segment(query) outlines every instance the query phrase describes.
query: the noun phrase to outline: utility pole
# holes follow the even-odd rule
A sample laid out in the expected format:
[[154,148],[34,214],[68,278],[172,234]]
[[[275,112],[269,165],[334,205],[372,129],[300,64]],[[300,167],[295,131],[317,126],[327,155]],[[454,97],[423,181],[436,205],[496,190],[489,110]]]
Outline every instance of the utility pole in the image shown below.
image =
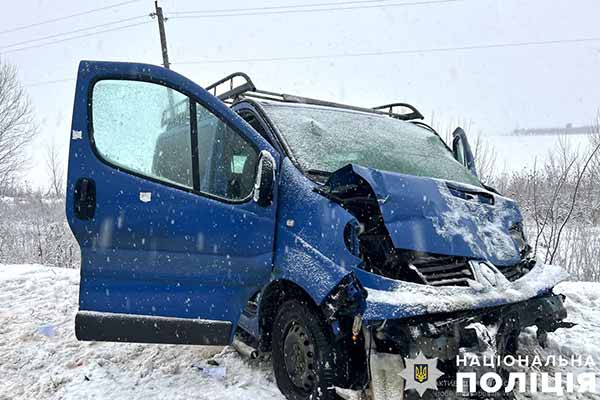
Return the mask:
[[[170,69],[170,62],[169,62],[167,45],[166,36],[164,25],[164,19],[162,7],[158,7],[158,0],[155,0],[155,13],[151,13],[150,15],[152,18],[157,17],[158,24],[160,37],[162,57],[163,59],[163,65],[166,69]],[[169,104],[169,114],[173,120],[175,116],[175,106],[173,92],[171,88],[167,88],[167,93]]]
[[170,61],[169,63],[167,44],[165,31],[164,24],[165,19],[164,19],[162,7],[158,7],[158,1],[156,0],[155,3],[155,13],[150,14],[151,17],[157,17],[158,24],[161,44],[161,48],[163,61],[163,66],[168,69],[170,69]]

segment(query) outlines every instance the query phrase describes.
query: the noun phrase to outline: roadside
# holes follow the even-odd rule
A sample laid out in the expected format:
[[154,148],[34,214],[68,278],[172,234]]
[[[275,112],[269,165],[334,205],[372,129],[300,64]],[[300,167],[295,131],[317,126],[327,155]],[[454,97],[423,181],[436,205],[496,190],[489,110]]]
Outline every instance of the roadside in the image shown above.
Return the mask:
[[[159,398],[166,399],[283,399],[274,382],[270,365],[248,365],[230,348],[194,346],[152,345],[80,342],[75,339],[73,325],[74,317],[77,310],[79,270],[45,267],[37,265],[0,265],[0,399],[107,399],[146,400]],[[217,360],[219,367],[206,364],[207,359]],[[225,366],[225,378],[221,379],[222,371]],[[198,367],[207,368],[203,372]]]
[[[263,363],[250,365],[229,348],[214,347],[97,343],[77,342],[74,336],[73,321],[77,309],[79,270],[27,265],[0,265],[0,377],[0,399],[124,399],[128,400],[171,399],[283,399],[275,384],[270,365]],[[549,335],[549,347],[545,350],[537,346],[531,329],[521,336],[522,354],[545,356],[551,355],[591,355],[596,363],[596,373],[600,373],[600,283],[567,282],[560,285],[558,291],[567,295],[568,319],[579,325]],[[537,394],[523,398],[545,399],[558,398],[554,395]],[[575,399],[593,399],[599,396],[574,394],[568,397]],[[569,367],[562,372],[578,372]]]

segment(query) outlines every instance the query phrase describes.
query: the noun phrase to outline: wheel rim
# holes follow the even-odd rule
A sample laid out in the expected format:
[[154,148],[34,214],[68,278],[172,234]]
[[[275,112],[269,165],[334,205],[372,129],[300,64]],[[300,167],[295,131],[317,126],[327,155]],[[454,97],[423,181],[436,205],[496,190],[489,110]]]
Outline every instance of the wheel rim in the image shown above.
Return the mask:
[[290,325],[287,331],[284,342],[284,356],[286,371],[291,382],[298,388],[305,392],[311,392],[316,383],[316,376],[315,367],[316,361],[314,358],[315,353],[312,341],[301,325],[294,321]]

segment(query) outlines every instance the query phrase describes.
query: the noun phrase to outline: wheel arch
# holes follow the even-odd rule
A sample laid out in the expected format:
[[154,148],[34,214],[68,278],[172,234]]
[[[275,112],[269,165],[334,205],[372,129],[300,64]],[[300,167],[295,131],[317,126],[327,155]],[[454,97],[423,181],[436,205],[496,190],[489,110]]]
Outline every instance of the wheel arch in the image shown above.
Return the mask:
[[299,285],[287,279],[280,279],[271,282],[263,291],[260,298],[258,313],[259,335],[259,345],[261,351],[270,351],[272,343],[272,333],[270,329],[273,325],[279,306],[289,299],[295,299],[300,300],[321,315],[322,314],[318,306],[306,290]]

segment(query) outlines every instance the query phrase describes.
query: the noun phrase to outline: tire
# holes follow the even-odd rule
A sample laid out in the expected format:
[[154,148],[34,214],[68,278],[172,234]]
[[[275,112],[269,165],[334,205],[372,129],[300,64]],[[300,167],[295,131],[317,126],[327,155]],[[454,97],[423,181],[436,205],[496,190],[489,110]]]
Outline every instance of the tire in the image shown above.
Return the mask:
[[333,388],[335,363],[332,336],[323,322],[317,309],[297,300],[288,300],[279,307],[273,326],[273,334],[272,354],[274,373],[280,391],[290,400],[330,400],[338,398]]

